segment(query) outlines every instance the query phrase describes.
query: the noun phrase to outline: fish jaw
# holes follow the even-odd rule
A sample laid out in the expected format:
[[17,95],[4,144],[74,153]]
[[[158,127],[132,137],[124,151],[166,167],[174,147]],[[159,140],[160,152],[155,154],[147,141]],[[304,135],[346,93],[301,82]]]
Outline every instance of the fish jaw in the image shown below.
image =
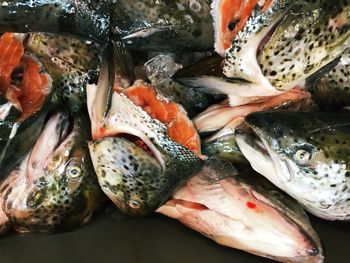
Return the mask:
[[[348,131],[347,125],[348,121],[346,113],[338,112],[336,116],[329,113],[301,113],[279,112],[268,112],[264,113],[255,113],[248,116],[245,121],[254,132],[253,134],[240,131],[236,133],[237,144],[254,169],[275,185],[297,200],[310,212],[316,216],[328,220],[349,220],[348,191],[349,180],[347,176],[348,170],[347,158],[338,153],[343,153],[347,156],[347,148],[335,143],[334,149],[328,149],[321,144],[330,145],[339,140],[347,141]],[[297,159],[300,154],[310,159],[302,159],[303,164]],[[293,123],[294,119],[299,119],[299,123]],[[283,131],[279,127],[285,128]]]
[[[178,220],[184,224],[222,245],[247,251],[247,252],[281,261],[296,262],[323,262],[322,248],[319,239],[307,220],[300,222],[296,219],[291,217],[275,204],[270,203],[263,192],[259,191],[252,185],[247,185],[231,176],[214,181],[203,174],[206,168],[193,177],[181,188],[174,194],[172,199],[158,209],[158,212]],[[301,217],[307,217],[300,208]]]
[[49,158],[58,146],[61,140],[67,136],[68,128],[69,124],[67,115],[63,113],[60,113],[53,116],[48,122],[45,126],[42,133],[38,139],[32,150],[29,160],[27,171],[28,172],[27,177],[28,182],[31,183],[36,179],[45,175],[44,170]]
[[[150,214],[165,202],[174,189],[186,179],[196,172],[202,167],[202,163],[197,163],[193,160],[188,160],[184,154],[182,161],[175,157],[171,160],[167,160],[164,169],[155,158],[135,144],[128,140],[120,137],[107,137],[90,143],[89,142],[90,153],[97,176],[102,189],[121,211],[132,216],[142,216]],[[184,171],[181,176],[177,175],[179,170]]]
[[144,215],[157,208],[162,200],[158,195],[165,194],[160,191],[169,191],[168,186],[160,184],[165,184],[164,171],[158,162],[146,152],[131,142],[125,139],[116,137],[107,137],[100,140],[88,143],[93,163],[101,188],[120,210],[130,215]]
[[258,84],[267,89],[272,89],[274,88],[264,75],[258,62],[257,54],[259,53],[259,48],[264,40],[274,29],[274,28],[280,21],[283,16],[287,11],[290,1],[274,1],[271,7],[265,13],[258,9],[255,9],[251,17],[247,22],[244,28],[233,41],[230,47],[225,54],[225,64],[222,72],[229,78],[240,78],[252,83]]

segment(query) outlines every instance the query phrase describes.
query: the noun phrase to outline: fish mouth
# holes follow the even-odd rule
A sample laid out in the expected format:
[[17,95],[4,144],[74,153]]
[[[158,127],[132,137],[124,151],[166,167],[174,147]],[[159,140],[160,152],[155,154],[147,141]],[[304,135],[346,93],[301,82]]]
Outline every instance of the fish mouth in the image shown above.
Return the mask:
[[[300,236],[300,242],[303,242],[305,247],[298,251],[293,252],[289,250],[285,251],[286,254],[291,253],[295,253],[293,256],[283,255],[283,252],[278,256],[272,252],[270,255],[267,250],[264,252],[258,250],[260,249],[253,248],[243,242],[242,244],[237,243],[239,249],[242,249],[250,253],[283,262],[323,262],[323,248],[315,233],[310,234],[306,231],[310,230],[304,228],[300,223],[289,216],[283,211],[279,209],[267,202],[261,200],[253,195],[257,203],[261,203],[268,206],[275,211],[283,222],[284,225],[288,225],[296,231],[294,234]],[[230,218],[230,217],[215,210],[211,209],[204,204],[184,199],[171,199],[162,207],[156,211],[173,218],[176,218],[180,216],[176,210],[177,208],[186,212],[193,211],[196,213],[210,213],[212,218],[220,218],[234,222],[234,229],[238,232],[251,231],[250,227],[246,225],[237,218],[235,217]],[[229,243],[233,241],[222,236],[216,238],[216,242],[223,245],[230,246]],[[207,230],[201,230],[200,232],[207,237],[215,239],[215,237],[205,232]],[[256,205],[253,203],[248,203],[252,206]],[[288,246],[288,241],[284,245]],[[196,222],[200,225],[202,222]]]
[[282,159],[279,154],[274,151],[265,137],[261,133],[257,128],[250,126],[245,120],[245,129],[240,129],[235,132],[237,144],[240,149],[242,153],[249,162],[254,170],[266,178],[275,185],[281,189],[284,189],[284,184],[289,181],[290,181],[293,174],[294,173],[292,168],[287,161]]
[[[109,62],[105,60],[101,65],[100,76],[97,84],[91,84],[87,85],[87,102],[88,110],[91,121],[91,127],[92,137],[94,141],[109,137],[121,137],[133,143],[140,148],[146,153],[157,160],[163,169],[165,169],[165,161],[160,151],[147,135],[141,129],[137,129],[132,126],[128,122],[139,117],[141,110],[136,107],[125,95],[114,90],[114,84],[115,76],[111,76],[111,66]],[[118,116],[122,118],[124,123],[119,123]]]
[[[290,200],[285,202],[289,208],[279,207],[283,202],[283,198],[277,204],[264,194],[263,190],[256,190],[251,187],[236,188],[237,184],[232,182],[233,178],[228,178],[214,182],[203,182],[198,174],[185,186],[177,191],[171,200],[157,210],[157,212],[178,220],[191,228],[212,239],[222,245],[243,250],[261,256],[284,262],[323,262],[323,248],[316,233],[308,223],[302,208],[296,212],[297,216],[293,216]],[[213,201],[215,195],[223,196],[220,204]],[[264,240],[255,237],[259,236],[270,237]],[[202,183],[199,187],[198,180]]]
[[51,172],[61,167],[61,164],[65,163],[67,153],[66,149],[72,141],[75,134],[74,129],[74,124],[73,120],[69,118],[68,114],[64,112],[60,112],[53,115],[47,122],[30,155],[29,162],[28,170],[29,178],[37,178],[41,176],[44,171]]

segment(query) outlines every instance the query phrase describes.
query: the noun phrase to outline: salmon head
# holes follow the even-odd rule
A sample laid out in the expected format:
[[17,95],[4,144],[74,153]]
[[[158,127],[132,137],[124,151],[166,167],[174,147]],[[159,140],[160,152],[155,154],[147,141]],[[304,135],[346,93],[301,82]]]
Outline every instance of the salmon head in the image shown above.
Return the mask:
[[[92,123],[92,131],[94,140],[89,144],[90,152],[99,182],[103,190],[119,209],[130,215],[145,215],[152,212],[165,202],[172,192],[176,188],[185,180],[201,169],[204,162],[192,149],[191,138],[188,143],[184,142],[187,147],[172,138],[189,138],[185,135],[192,129],[182,117],[168,118],[170,116],[176,116],[180,113],[176,105],[167,103],[159,103],[154,92],[149,86],[128,90],[122,92],[112,91],[108,92],[108,77],[102,72],[98,85],[90,85],[87,90],[89,110]],[[180,132],[180,136],[172,133]],[[175,127],[182,127],[182,130]],[[199,142],[198,138],[194,140]]]
[[349,220],[349,180],[350,176],[349,165],[349,112],[338,112],[266,112],[254,113],[246,117],[245,122],[252,129],[253,133],[240,132],[235,136],[239,147],[254,169],[280,188],[300,202],[308,211],[319,217],[329,220]]
[[323,262],[323,253],[319,238],[313,229],[304,211],[297,202],[279,190],[264,178],[248,170],[237,174],[233,166],[228,163],[215,160],[209,160],[201,171],[189,180],[177,191],[173,194],[172,199],[158,209],[158,212],[178,220],[189,227],[220,244],[225,246],[242,250],[261,256],[284,262]]
[[103,195],[98,185],[93,169],[86,142],[90,137],[84,128],[87,118],[78,117],[72,122],[65,113],[57,113],[50,118],[30,153],[26,156],[17,168],[13,170],[1,184],[0,190],[1,194],[2,215],[2,228],[12,228],[19,232],[54,232],[70,230],[89,221],[93,215],[103,202]]

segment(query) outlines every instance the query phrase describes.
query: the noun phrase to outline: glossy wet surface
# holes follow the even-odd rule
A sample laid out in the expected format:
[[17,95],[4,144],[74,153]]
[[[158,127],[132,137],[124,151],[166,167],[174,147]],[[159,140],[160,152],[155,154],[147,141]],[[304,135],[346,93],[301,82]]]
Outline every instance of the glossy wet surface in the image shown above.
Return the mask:
[[[21,235],[12,233],[0,238],[0,263],[11,263],[33,262],[40,263],[48,262],[53,263],[59,262],[72,263],[108,262],[129,263],[179,263],[196,262],[205,263],[209,262],[226,263],[262,263],[271,261],[235,250],[222,247],[175,221],[160,215],[155,215],[148,218],[127,218],[113,208],[109,208],[105,213],[99,216],[93,223],[72,232],[54,235],[38,234],[31,234]],[[350,256],[350,224],[323,221],[315,218],[311,218],[312,223],[325,245],[327,262],[334,263],[349,262]]]

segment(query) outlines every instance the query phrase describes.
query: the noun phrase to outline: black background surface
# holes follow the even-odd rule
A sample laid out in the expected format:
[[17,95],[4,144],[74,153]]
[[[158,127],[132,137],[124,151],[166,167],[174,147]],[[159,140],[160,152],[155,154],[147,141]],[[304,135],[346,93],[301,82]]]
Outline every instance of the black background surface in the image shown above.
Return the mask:
[[[10,233],[0,238],[0,263],[20,263],[24,262],[47,263],[93,262],[120,263],[197,263],[254,263],[273,262],[266,259],[257,257],[244,252],[219,246],[214,242],[187,228],[176,221],[158,214],[147,218],[130,218],[123,215],[115,209],[110,207],[90,224],[70,232],[59,234],[20,234]],[[328,222],[311,217],[312,224],[320,236],[325,246],[327,262],[342,263],[350,262],[350,225],[346,223],[334,222]]]

